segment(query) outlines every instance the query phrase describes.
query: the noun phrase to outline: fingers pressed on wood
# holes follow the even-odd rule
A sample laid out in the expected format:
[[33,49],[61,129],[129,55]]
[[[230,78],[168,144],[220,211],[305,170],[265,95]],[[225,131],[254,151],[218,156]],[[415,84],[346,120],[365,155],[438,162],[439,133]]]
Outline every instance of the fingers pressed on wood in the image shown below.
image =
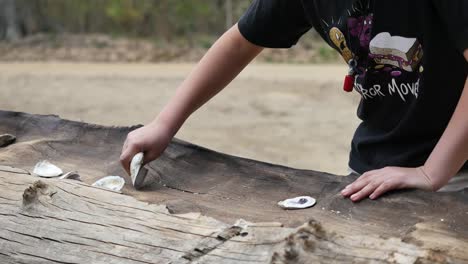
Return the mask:
[[378,187],[378,183],[372,182],[370,182],[366,185],[359,191],[350,196],[350,199],[354,202],[356,202],[362,200],[362,199],[367,197]]
[[393,186],[388,182],[383,182],[377,187],[369,197],[371,199],[376,199],[385,193],[393,189]]
[[359,191],[365,186],[369,183],[369,179],[365,178],[364,178],[360,180],[359,179],[347,186],[345,188],[341,193],[343,196],[348,196],[353,194]]

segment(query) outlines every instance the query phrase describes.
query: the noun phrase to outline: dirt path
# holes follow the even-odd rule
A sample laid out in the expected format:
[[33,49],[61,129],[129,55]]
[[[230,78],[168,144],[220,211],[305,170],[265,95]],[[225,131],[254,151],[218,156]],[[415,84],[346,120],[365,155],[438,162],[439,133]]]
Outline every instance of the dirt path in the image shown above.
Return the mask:
[[[355,114],[359,98],[356,93],[346,94],[341,91],[341,81],[346,70],[344,66],[326,65],[305,66],[299,65],[271,65],[253,64],[222,93],[192,116],[178,134],[179,138],[226,153],[295,167],[312,169],[341,174],[346,174],[349,147],[351,138],[358,121]],[[49,64],[42,63],[25,64],[0,64],[0,109],[43,114],[57,114],[64,118],[108,125],[130,125],[149,122],[160,110],[193,65],[181,64]]]

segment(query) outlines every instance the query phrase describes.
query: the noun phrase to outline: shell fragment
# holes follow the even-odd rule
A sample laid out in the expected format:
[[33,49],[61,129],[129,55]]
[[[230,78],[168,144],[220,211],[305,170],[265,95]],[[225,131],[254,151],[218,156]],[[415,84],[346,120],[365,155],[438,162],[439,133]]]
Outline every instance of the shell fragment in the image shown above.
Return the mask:
[[35,166],[33,170],[33,174],[40,177],[47,177],[45,178],[57,177],[63,174],[63,171],[58,167],[46,160],[45,160],[38,162]]
[[81,181],[80,174],[79,176],[78,172],[74,171],[69,171],[71,172],[66,173],[59,177],[59,179],[68,179]]
[[135,155],[132,160],[130,166],[131,178],[133,186],[137,189],[142,187],[145,178],[148,171],[147,169],[143,167],[144,156],[145,155],[141,152]]
[[293,198],[292,198],[281,201],[277,203],[281,208],[286,209],[303,209],[311,207],[316,204],[316,199],[313,198],[309,196],[301,196]]
[[107,176],[105,177],[100,179],[91,185],[93,186],[107,189],[118,192],[122,189],[125,183],[125,181],[122,177],[118,176]]
[[16,138],[14,135],[8,134],[4,134],[0,135],[0,147],[5,147],[15,142]]

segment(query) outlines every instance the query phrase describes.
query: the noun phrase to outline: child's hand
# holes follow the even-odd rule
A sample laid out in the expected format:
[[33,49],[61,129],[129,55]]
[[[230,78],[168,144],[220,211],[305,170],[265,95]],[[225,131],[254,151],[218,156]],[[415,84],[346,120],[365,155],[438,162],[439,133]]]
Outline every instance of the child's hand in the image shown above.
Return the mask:
[[427,190],[433,190],[432,184],[423,172],[421,167],[417,168],[389,167],[384,167],[386,168],[366,172],[354,182],[346,187],[341,193],[343,196],[348,197],[354,202],[355,202],[367,197],[374,200],[386,192],[396,189],[411,188],[415,188]]
[[129,169],[131,160],[136,154],[140,152],[144,152],[144,164],[145,164],[159,157],[166,148],[170,142],[172,138],[172,134],[162,125],[161,125],[154,122],[133,131],[128,134],[123,146],[122,152],[120,158],[121,163],[124,169],[130,174],[130,170]]

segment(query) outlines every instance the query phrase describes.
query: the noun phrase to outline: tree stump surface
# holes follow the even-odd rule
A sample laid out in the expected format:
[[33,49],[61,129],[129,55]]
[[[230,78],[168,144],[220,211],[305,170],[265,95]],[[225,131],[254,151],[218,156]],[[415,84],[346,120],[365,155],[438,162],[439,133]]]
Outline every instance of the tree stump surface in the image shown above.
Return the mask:
[[[90,186],[95,180],[108,175],[125,175],[118,160],[123,141],[127,133],[136,127],[107,127],[65,120],[55,116],[30,115],[24,113],[0,111],[0,134],[11,134],[17,137],[16,143],[0,149],[0,226],[0,263],[352,263],[468,263],[468,190],[450,193],[432,193],[415,190],[393,192],[375,201],[370,200],[354,203],[339,196],[339,190],[355,179],[314,171],[298,170],[222,154],[178,140],[173,141],[161,158],[147,165],[149,172],[143,191],[134,190],[128,176],[122,194]],[[66,171],[78,171],[83,181],[38,178],[29,174],[35,164],[45,158]],[[293,211],[282,210],[276,205],[276,201],[300,195],[308,195],[317,198],[317,204],[310,209]]]

